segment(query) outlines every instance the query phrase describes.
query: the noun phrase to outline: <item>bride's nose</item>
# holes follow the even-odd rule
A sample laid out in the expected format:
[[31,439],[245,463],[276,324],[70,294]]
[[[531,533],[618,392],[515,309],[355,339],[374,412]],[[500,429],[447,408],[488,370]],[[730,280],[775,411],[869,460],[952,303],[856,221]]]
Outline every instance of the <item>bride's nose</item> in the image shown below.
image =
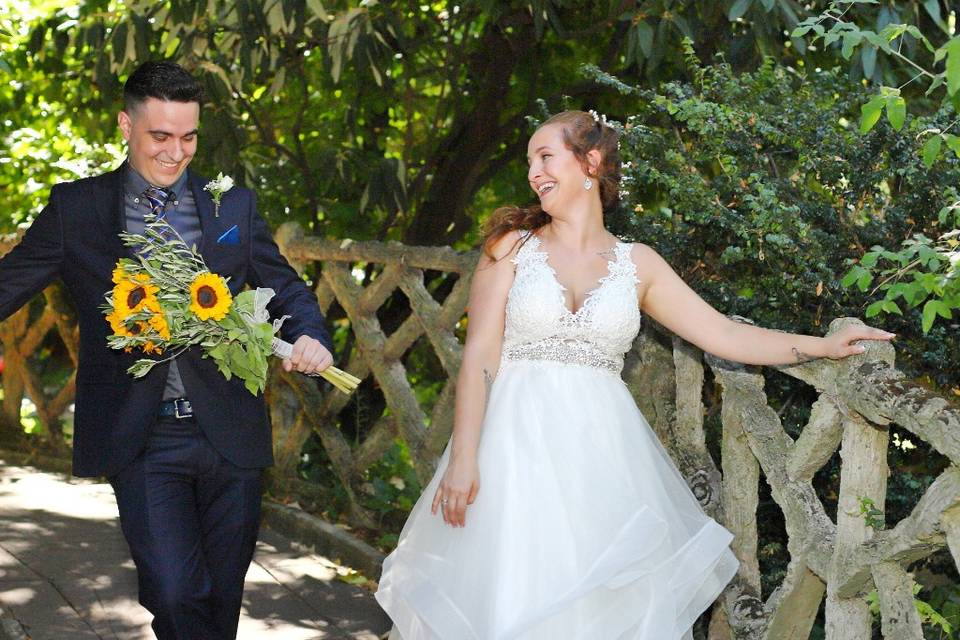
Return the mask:
[[531,187],[535,189],[534,184],[541,174],[541,168],[539,167],[537,162],[533,162],[528,169],[528,182],[531,183]]

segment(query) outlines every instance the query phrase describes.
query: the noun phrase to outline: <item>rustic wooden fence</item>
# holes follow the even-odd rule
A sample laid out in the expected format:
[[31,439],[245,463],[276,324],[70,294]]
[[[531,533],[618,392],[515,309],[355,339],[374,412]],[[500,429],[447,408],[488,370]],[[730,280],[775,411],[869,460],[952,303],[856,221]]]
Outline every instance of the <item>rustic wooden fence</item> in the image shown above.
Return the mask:
[[[944,399],[907,380],[894,367],[894,349],[889,343],[870,342],[864,354],[839,361],[822,360],[776,368],[812,386],[818,392],[809,421],[795,441],[767,402],[760,370],[716,359],[648,321],[627,359],[624,377],[648,420],[672,455],[706,511],[734,533],[733,549],[742,563],[739,573],[713,609],[710,638],[807,639],[824,597],[828,640],[869,640],[872,622],[866,596],[875,587],[879,597],[883,638],[899,640],[923,639],[907,565],[946,547],[960,566],[960,411]],[[292,222],[278,229],[277,242],[295,267],[316,273],[316,291],[324,311],[338,304],[354,340],[338,364],[377,385],[387,407],[361,442],[350,442],[337,427],[337,417],[350,399],[340,393],[321,393],[311,380],[276,369],[267,395],[274,424],[277,490],[303,496],[315,490],[295,473],[305,439],[316,432],[351,502],[350,519],[359,526],[375,526],[376,520],[358,500],[365,472],[399,437],[407,443],[419,479],[428,479],[452,429],[453,387],[461,356],[455,328],[463,321],[470,279],[478,253],[386,243],[339,241],[308,237]],[[43,300],[0,324],[0,334],[7,365],[3,375],[5,432],[15,428],[23,395],[32,399],[54,449],[64,445],[55,420],[72,401],[73,381],[58,389],[42,389],[30,356],[51,330],[57,332],[75,364],[77,330],[56,288],[45,291]],[[875,531],[860,514],[860,498],[868,497],[883,512],[889,469],[886,458],[891,423],[932,445],[952,463],[929,487],[908,516],[892,526]],[[770,594],[761,594],[757,514],[761,469],[786,522],[790,563],[782,583]],[[412,348],[426,340],[446,373],[445,385],[429,409],[420,406],[404,363]],[[711,456],[704,427],[703,386],[708,368],[722,388],[720,461]],[[836,523],[828,515],[811,482],[815,474],[838,450],[842,461]],[[409,313],[387,336],[377,312],[398,290],[408,299]],[[424,284],[424,272],[446,274],[443,300]],[[0,239],[0,255],[17,239]],[[857,319],[834,320],[830,332]]]

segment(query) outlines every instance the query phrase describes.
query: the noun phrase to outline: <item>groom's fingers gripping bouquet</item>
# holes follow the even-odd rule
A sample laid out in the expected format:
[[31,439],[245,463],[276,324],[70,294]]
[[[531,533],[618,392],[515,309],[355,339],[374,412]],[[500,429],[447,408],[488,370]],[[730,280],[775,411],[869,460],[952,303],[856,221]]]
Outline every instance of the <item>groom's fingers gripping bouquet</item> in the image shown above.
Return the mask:
[[291,354],[289,358],[284,358],[283,363],[284,370],[288,372],[295,370],[308,375],[319,374],[332,365],[333,359],[332,354],[325,348],[321,342],[308,336],[302,336],[293,343]]
[[[135,349],[172,359],[191,346],[199,345],[226,378],[239,377],[252,394],[262,393],[265,387],[269,355],[284,357],[284,368],[322,377],[341,391],[349,393],[360,383],[359,379],[331,365],[333,356],[319,341],[303,335],[292,346],[276,335],[284,319],[271,322],[266,308],[274,293],[270,288],[259,288],[232,295],[224,278],[209,271],[201,256],[187,245],[166,219],[150,217],[143,235],[121,233],[122,242],[134,249],[138,258],[121,258],[114,272],[115,287],[108,293],[102,309],[113,331],[107,342],[113,348],[128,351]],[[135,377],[144,377],[160,360],[144,358],[135,362],[127,371]]]

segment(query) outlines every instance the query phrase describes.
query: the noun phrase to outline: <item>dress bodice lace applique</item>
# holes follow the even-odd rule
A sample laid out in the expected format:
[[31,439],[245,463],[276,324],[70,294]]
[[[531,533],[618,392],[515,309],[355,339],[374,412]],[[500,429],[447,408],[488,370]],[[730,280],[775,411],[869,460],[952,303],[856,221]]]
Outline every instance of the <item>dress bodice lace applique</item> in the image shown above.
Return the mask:
[[630,257],[631,245],[620,241],[615,245],[615,258],[608,262],[608,272],[586,296],[580,308],[573,312],[567,307],[563,287],[547,260],[548,254],[540,249],[540,240],[534,233],[523,232],[521,239],[522,244],[513,260],[516,267],[515,278],[507,298],[502,361],[534,360],[593,366],[619,375],[623,365],[623,357],[639,331],[641,318],[636,291],[637,278],[635,265]]

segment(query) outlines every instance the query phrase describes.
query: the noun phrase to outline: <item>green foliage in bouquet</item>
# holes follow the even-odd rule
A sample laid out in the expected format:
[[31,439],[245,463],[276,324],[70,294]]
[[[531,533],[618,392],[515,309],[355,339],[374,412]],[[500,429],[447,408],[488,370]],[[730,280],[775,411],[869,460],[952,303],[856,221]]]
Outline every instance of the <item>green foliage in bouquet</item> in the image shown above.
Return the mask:
[[195,249],[188,246],[164,219],[150,219],[143,234],[123,233],[121,239],[138,257],[120,259],[114,272],[114,289],[107,294],[103,310],[114,332],[107,340],[111,348],[127,350],[140,349],[146,354],[169,354],[164,359],[141,358],[127,370],[133,377],[142,377],[158,364],[174,358],[189,347],[199,345],[204,350],[204,356],[213,358],[222,374],[228,379],[236,376],[243,380],[247,389],[255,395],[263,391],[274,337],[279,324],[270,323],[265,306],[274,293],[268,289],[247,290],[233,297],[224,278],[210,271]]
[[268,365],[268,359],[272,354],[271,346],[275,333],[274,326],[269,322],[259,322],[255,320],[262,312],[262,307],[258,314],[257,290],[248,290],[236,295],[230,310],[222,320],[214,324],[220,331],[210,333],[208,338],[199,344],[205,349],[205,355],[214,359],[221,373],[229,380],[234,375],[241,378],[250,392],[256,394],[262,392],[265,387]]

